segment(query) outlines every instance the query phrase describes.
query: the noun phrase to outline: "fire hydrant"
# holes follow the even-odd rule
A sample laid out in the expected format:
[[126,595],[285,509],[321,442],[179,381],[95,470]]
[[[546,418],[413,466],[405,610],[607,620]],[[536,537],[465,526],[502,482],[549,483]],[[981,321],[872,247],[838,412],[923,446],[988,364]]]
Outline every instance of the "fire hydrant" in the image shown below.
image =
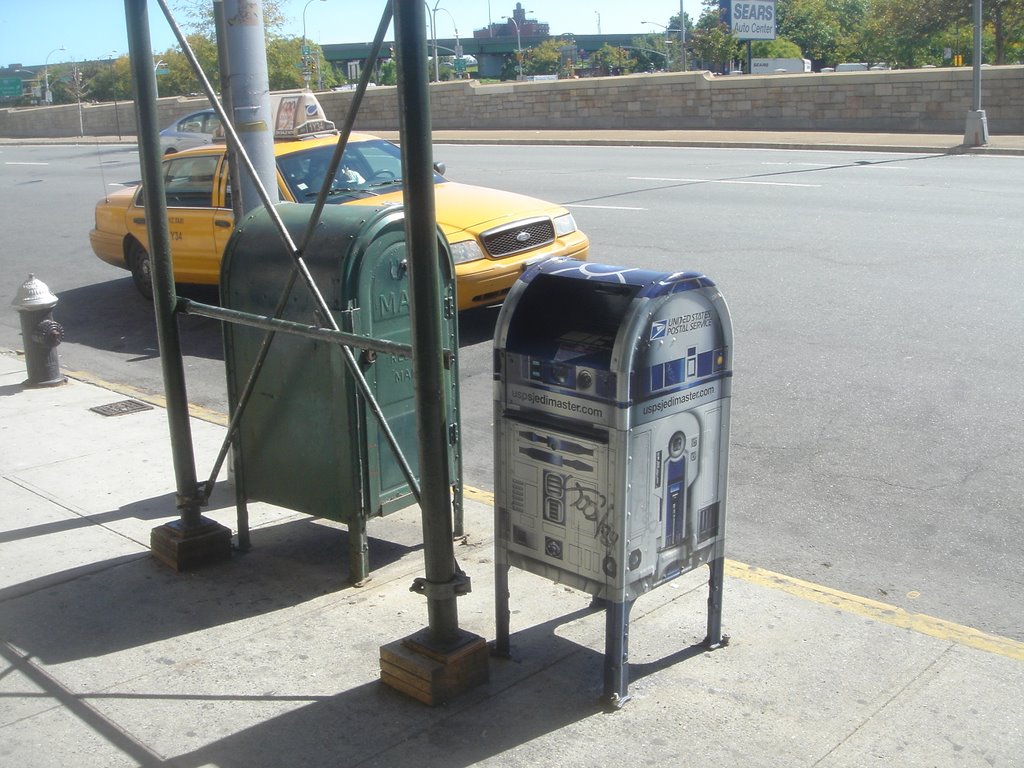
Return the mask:
[[44,283],[30,274],[28,280],[22,284],[12,304],[19,313],[20,317],[28,379],[24,385],[28,387],[46,387],[64,384],[67,379],[60,373],[57,348],[64,336],[64,328],[52,318],[52,311],[59,300]]

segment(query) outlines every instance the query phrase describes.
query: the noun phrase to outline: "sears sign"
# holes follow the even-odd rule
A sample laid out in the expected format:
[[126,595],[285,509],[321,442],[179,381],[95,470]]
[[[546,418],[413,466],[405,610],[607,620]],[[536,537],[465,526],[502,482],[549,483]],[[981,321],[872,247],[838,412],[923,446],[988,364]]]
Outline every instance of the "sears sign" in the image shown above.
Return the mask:
[[721,0],[720,6],[723,12],[722,17],[727,23],[734,36],[740,40],[771,40],[776,38],[776,25],[775,0]]

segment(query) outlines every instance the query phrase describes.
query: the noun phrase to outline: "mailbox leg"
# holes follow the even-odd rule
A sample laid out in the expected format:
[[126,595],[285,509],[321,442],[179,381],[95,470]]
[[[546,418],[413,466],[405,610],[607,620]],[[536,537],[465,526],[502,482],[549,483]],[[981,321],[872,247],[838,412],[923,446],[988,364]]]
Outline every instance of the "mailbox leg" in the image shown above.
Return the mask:
[[362,586],[368,578],[369,570],[367,519],[365,515],[357,513],[348,524],[349,552],[349,582],[355,586]]
[[620,708],[628,699],[629,672],[628,659],[628,645],[629,615],[635,600],[628,600],[622,603],[608,602],[606,609],[606,647],[604,667],[604,700],[614,708]]
[[726,644],[728,637],[724,643],[721,630],[722,604],[722,593],[724,577],[724,557],[720,556],[709,561],[708,565],[710,573],[709,580],[707,635],[704,644],[710,648]]
[[510,565],[498,561],[495,565],[495,599],[496,621],[496,638],[493,650],[493,655],[498,657],[507,658],[511,657],[510,644],[510,608],[509,577]]
[[232,463],[232,477],[234,485],[237,526],[237,539],[239,552],[248,552],[251,548],[250,529],[244,466],[242,459],[241,443],[240,438],[236,435],[228,458]]

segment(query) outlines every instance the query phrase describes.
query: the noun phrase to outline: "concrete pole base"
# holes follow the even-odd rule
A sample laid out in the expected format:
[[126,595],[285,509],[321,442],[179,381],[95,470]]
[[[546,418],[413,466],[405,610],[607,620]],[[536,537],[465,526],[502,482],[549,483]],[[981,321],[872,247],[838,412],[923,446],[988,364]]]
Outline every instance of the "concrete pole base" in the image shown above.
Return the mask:
[[430,706],[443,704],[489,680],[489,647],[482,637],[460,629],[457,639],[444,647],[439,647],[429,640],[427,628],[408,637],[382,646],[380,650],[381,682]]
[[231,530],[215,521],[200,517],[200,525],[185,529],[179,520],[154,528],[151,532],[151,552],[155,558],[179,572],[228,560],[231,556]]
[[982,146],[988,144],[988,134],[986,114],[984,110],[971,110],[967,114],[964,138],[964,145],[969,146]]

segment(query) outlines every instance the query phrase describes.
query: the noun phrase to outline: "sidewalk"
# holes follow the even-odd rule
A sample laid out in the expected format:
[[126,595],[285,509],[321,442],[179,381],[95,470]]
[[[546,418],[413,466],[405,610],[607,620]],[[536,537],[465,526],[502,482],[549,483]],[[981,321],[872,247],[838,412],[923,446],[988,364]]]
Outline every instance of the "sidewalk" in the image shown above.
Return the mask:
[[[990,135],[988,144],[980,147],[964,147],[962,134],[866,133],[777,131],[685,130],[517,130],[499,131],[477,130],[434,130],[433,137],[434,143],[497,144],[517,144],[631,146],[668,146],[870,151],[923,153],[1024,155],[1024,135]],[[84,145],[119,143],[136,144],[135,136],[102,136],[97,137],[41,138],[0,138],[0,145],[65,144]],[[377,135],[395,142],[399,137],[398,131],[369,131]]]
[[[490,681],[444,707],[428,708],[379,683],[379,648],[426,625],[425,601],[408,588],[422,572],[418,509],[369,522],[372,579],[362,589],[346,586],[344,527],[263,504],[251,504],[254,549],[224,564],[177,575],[147,553],[150,530],[176,516],[166,413],[159,407],[110,417],[89,409],[126,400],[125,395],[79,380],[51,389],[25,389],[23,359],[0,349],[0,764],[14,768],[160,766],[187,768],[353,766],[380,768],[472,766],[727,766],[916,767],[1021,765],[1024,748],[1020,698],[1024,685],[1024,645],[730,562],[724,592],[723,630],[732,637],[729,646],[709,653],[691,647],[705,635],[706,593],[704,570],[675,580],[637,601],[630,626],[631,701],[611,715],[601,708],[604,615],[587,610],[589,597],[517,570],[511,572],[513,660],[490,660]],[[494,634],[492,511],[485,494],[473,493],[466,510],[467,541],[455,550],[461,566],[472,578],[473,593],[459,600],[460,626],[491,640]],[[225,430],[218,424],[192,419],[199,477],[211,467]],[[233,497],[223,477],[206,514],[234,529]]]

